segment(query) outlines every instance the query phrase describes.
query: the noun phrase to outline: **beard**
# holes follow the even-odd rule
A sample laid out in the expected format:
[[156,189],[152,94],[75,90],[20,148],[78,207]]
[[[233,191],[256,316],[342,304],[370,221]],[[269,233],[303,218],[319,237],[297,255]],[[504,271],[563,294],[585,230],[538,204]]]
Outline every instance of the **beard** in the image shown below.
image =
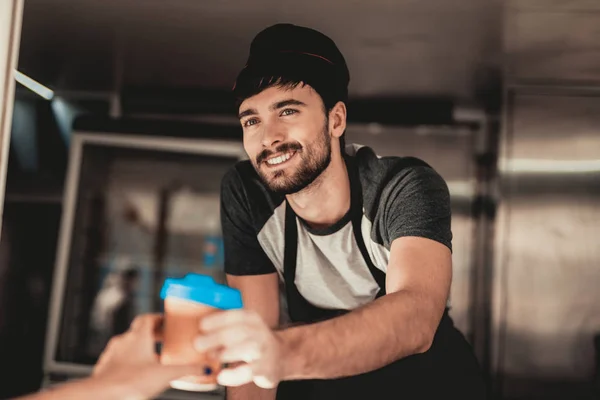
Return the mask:
[[[331,142],[329,133],[326,124],[321,134],[316,140],[304,147],[297,142],[284,143],[278,146],[273,150],[265,150],[257,156],[255,168],[264,184],[274,193],[282,195],[287,195],[296,193],[304,189],[313,183],[329,165],[331,161]],[[274,154],[291,152],[295,152],[294,157],[299,157],[299,164],[294,171],[289,168],[277,170],[273,172],[268,171],[264,165],[264,161]]]

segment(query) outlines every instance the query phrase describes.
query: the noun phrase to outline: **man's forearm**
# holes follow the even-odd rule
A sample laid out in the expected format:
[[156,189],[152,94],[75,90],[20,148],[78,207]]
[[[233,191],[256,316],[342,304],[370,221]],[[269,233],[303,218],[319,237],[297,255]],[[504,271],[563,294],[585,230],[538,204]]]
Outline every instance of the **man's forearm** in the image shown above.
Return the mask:
[[231,387],[227,388],[226,400],[274,400],[276,397],[276,389],[264,389],[257,387],[255,384],[251,383],[238,387]]
[[289,328],[278,332],[284,350],[284,379],[326,379],[359,374],[382,367],[398,359],[414,354],[426,351],[430,346],[442,312],[431,300],[410,291],[399,291],[385,296],[363,307],[337,318],[313,324]]

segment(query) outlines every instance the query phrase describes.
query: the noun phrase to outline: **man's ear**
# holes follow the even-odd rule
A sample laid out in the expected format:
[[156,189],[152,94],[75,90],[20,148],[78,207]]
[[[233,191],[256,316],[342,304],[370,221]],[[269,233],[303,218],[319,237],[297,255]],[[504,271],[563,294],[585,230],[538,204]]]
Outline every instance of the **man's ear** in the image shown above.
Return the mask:
[[334,138],[338,138],[342,136],[346,129],[347,120],[347,111],[345,103],[341,101],[338,101],[329,113],[329,130]]

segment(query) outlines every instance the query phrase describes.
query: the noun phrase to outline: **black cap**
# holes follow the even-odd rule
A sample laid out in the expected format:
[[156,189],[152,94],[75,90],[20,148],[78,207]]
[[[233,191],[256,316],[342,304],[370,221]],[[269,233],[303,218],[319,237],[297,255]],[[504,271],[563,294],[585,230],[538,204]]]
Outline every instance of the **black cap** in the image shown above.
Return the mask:
[[341,101],[346,101],[348,93],[349,73],[344,57],[331,39],[322,33],[312,29],[291,24],[276,24],[265,29],[256,35],[251,44],[249,56],[246,65],[238,76],[233,90],[236,97],[240,100],[256,93],[261,80],[265,78],[283,78],[287,80],[304,82],[312,87],[325,99],[325,92]]

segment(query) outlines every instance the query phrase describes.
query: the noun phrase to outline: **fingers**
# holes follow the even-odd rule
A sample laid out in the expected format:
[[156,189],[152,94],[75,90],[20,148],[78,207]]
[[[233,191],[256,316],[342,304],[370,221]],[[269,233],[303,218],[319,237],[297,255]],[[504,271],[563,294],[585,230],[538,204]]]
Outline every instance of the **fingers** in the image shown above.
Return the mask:
[[159,313],[149,313],[136,316],[134,320],[133,320],[127,333],[137,336],[151,336],[155,342],[161,342],[163,339],[163,330],[164,316]]
[[241,329],[238,327],[230,327],[202,335],[196,338],[194,344],[197,351],[204,352],[210,350],[217,349],[221,347],[230,346],[243,342],[249,337],[250,331],[247,329]]
[[191,375],[201,376],[205,374],[206,365],[202,364],[197,365],[191,364],[185,365],[160,365],[161,373],[164,379],[171,380],[179,378],[184,376]]
[[244,364],[237,367],[224,369],[217,375],[217,382],[221,385],[231,387],[244,385],[253,382],[259,387],[266,389],[270,389],[274,388],[278,385],[262,375],[255,375],[252,364]]
[[224,349],[220,355],[220,361],[224,363],[231,363],[241,361],[248,363],[258,360],[260,358],[261,352],[259,345],[255,341],[251,341],[247,340],[235,345],[230,346]]
[[104,366],[108,363],[114,352],[114,348],[123,340],[122,335],[113,336],[109,341],[107,345],[100,355],[99,358],[94,367],[93,374],[97,374],[103,370]]
[[277,385],[273,382],[269,380],[264,376],[257,375],[259,376],[253,376],[253,382],[259,387],[266,389],[271,389],[276,387]]
[[234,368],[223,369],[217,376],[217,381],[220,385],[232,387],[236,386],[240,386],[249,383],[253,381],[253,372],[251,366],[247,364],[244,364]]
[[162,314],[156,313],[149,313],[136,316],[136,317],[131,324],[129,330],[132,332],[140,332],[144,331],[153,332],[159,330],[162,325],[163,318]]
[[92,375],[96,375],[102,371],[106,363],[109,356],[108,357],[105,350],[100,356],[98,360],[94,366],[92,373]]
[[186,376],[200,376],[204,375],[205,365],[168,365],[155,364],[151,368],[147,368],[141,373],[137,373],[137,378],[127,385],[137,386],[140,396],[134,398],[145,399],[154,398],[166,389],[171,381]]
[[222,329],[226,327],[234,325],[238,326],[243,325],[254,325],[262,322],[261,318],[257,313],[246,310],[229,310],[229,311],[210,314],[204,317],[200,322],[200,329],[206,332]]
[[257,313],[246,310],[232,310],[230,311],[212,314],[205,317],[200,321],[200,329],[204,332],[195,341],[195,348],[199,351],[205,351],[222,347],[231,347],[247,340],[250,336],[254,336],[264,328],[264,323],[261,318]]

